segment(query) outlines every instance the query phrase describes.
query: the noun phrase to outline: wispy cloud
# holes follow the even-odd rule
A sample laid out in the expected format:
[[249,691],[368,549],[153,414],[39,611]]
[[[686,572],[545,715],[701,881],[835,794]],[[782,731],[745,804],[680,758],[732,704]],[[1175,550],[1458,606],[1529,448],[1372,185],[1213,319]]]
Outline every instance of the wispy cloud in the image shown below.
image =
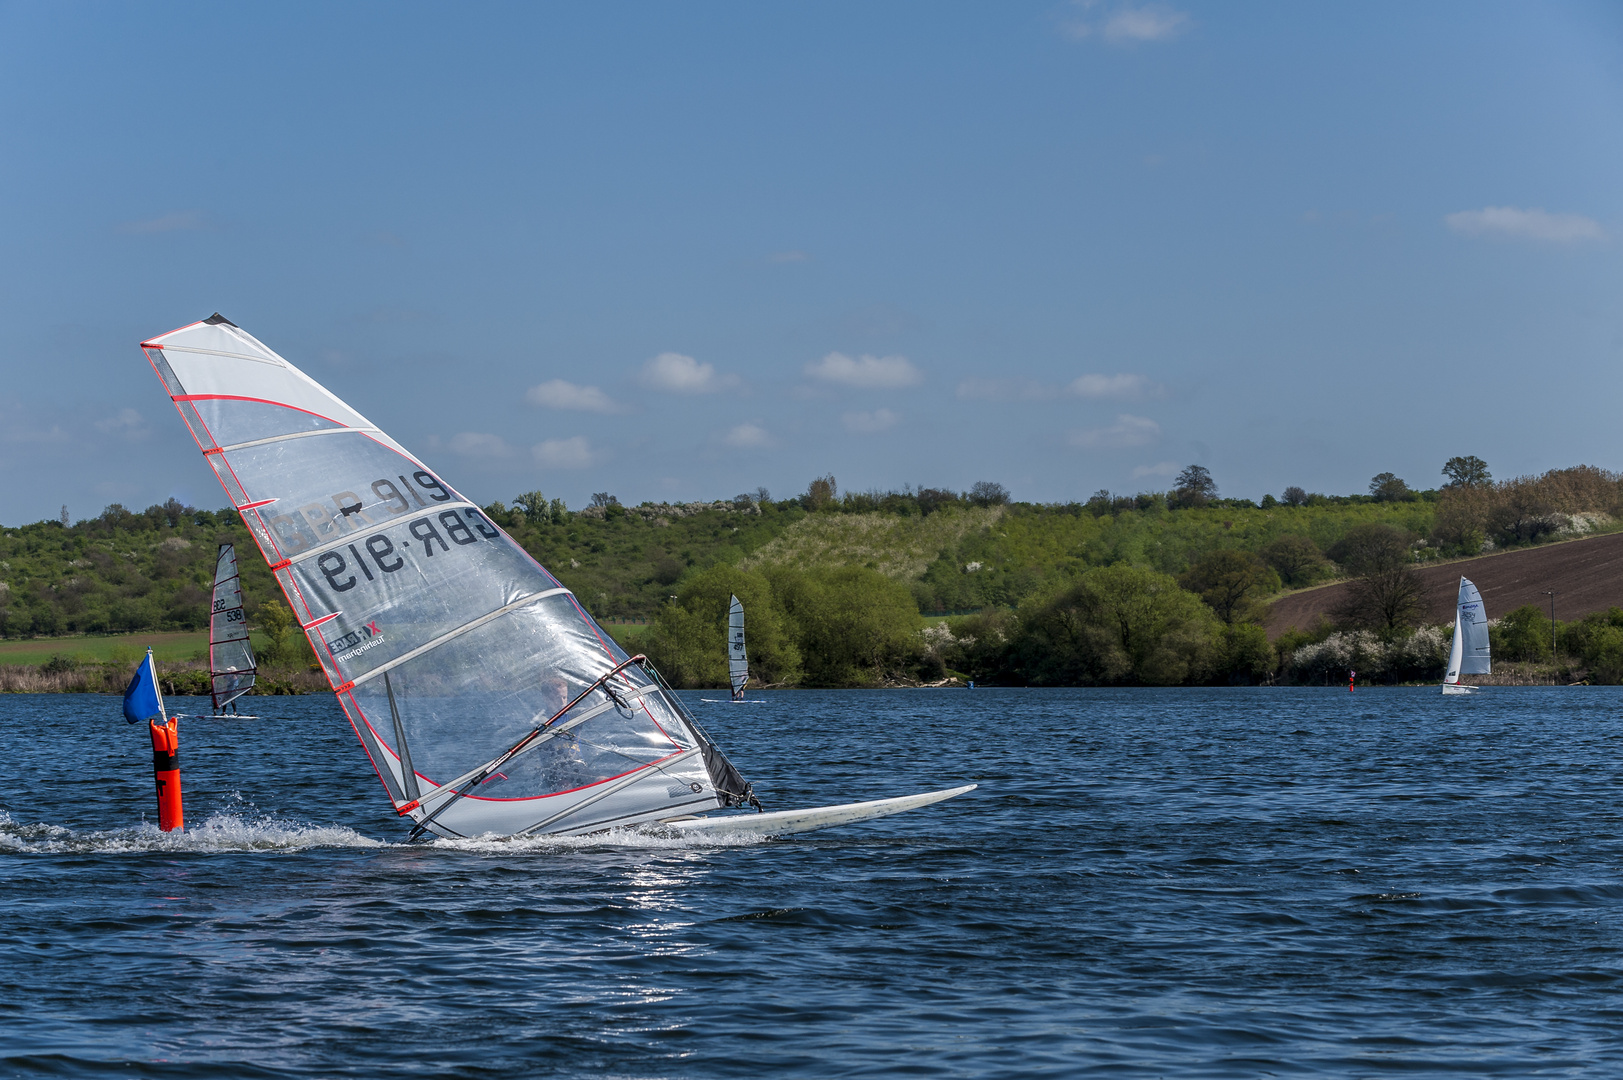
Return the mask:
[[1134,400],[1156,396],[1161,389],[1142,375],[1118,373],[1113,375],[1095,374],[1085,374],[1075,379],[1065,387],[1065,392],[1071,396],[1090,400]]
[[887,430],[895,426],[900,418],[897,413],[884,407],[871,412],[851,411],[843,414],[843,423],[846,429],[854,433],[871,434]]
[[1126,45],[1167,40],[1183,32],[1191,24],[1188,14],[1160,4],[1130,5],[1104,5],[1095,0],[1076,0],[1073,6],[1079,10],[1079,15],[1062,22],[1061,29],[1068,36],[1077,40],[1099,38],[1113,45]]
[[558,378],[529,388],[526,393],[526,400],[533,404],[554,409],[612,414],[622,411],[622,407],[598,387],[578,385]]
[[1068,442],[1073,446],[1087,448],[1120,448],[1153,444],[1160,439],[1161,427],[1153,420],[1128,414],[1119,414],[1115,424],[1109,427],[1079,430],[1069,433]]
[[769,447],[772,443],[770,435],[763,427],[754,423],[743,423],[732,428],[724,435],[723,440],[729,446],[755,449]]
[[801,263],[809,261],[810,257],[806,252],[799,250],[787,250],[773,253],[768,256],[768,261],[775,264]]
[[717,392],[737,385],[739,381],[735,375],[719,375],[712,364],[676,352],[666,352],[653,357],[643,367],[643,381],[649,386],[676,393],[693,394]]
[[1164,461],[1149,465],[1143,465],[1135,467],[1131,474],[1134,479],[1141,479],[1147,477],[1165,477],[1172,476],[1180,471],[1179,465],[1171,461]]
[[1084,374],[1061,386],[1018,376],[999,378],[973,378],[962,380],[957,389],[957,397],[966,400],[1006,401],[1025,401],[1048,400],[1063,396],[1094,400],[1138,400],[1162,396],[1166,389],[1142,375],[1118,373],[1112,375]]
[[1480,210],[1462,211],[1446,215],[1444,219],[1448,227],[1456,233],[1469,236],[1495,236],[1564,244],[1605,238],[1606,234],[1597,220],[1578,214],[1562,213],[1553,214],[1537,208],[1525,209],[1508,207],[1486,207]]
[[94,422],[94,426],[101,432],[132,440],[138,440],[146,437],[149,433],[140,414],[134,408],[126,407],[119,410],[116,414]]
[[536,462],[544,467],[562,469],[575,469],[588,467],[596,461],[598,456],[585,436],[575,436],[570,438],[546,440],[532,447],[532,455]]
[[971,378],[960,381],[955,395],[962,400],[1006,401],[1027,400],[1039,400],[1053,396],[1055,389],[1051,386],[1025,377],[995,378]]
[[473,432],[461,432],[452,437],[448,447],[455,453],[463,457],[492,459],[510,457],[514,450],[498,435]]
[[150,235],[176,231],[196,231],[208,228],[209,224],[205,214],[196,210],[170,212],[155,218],[123,223],[117,226],[117,231],[124,234],[137,235]]
[[922,373],[905,357],[898,355],[879,357],[865,354],[856,358],[837,352],[831,352],[819,360],[808,363],[804,370],[809,376],[822,381],[862,389],[892,389],[918,385],[923,379]]

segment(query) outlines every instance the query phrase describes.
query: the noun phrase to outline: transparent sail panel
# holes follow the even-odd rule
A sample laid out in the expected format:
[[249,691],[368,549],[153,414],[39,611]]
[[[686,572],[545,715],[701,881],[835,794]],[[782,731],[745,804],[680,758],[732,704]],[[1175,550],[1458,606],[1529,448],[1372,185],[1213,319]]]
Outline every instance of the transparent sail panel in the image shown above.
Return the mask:
[[[625,658],[617,648],[599,641],[568,595],[556,595],[513,610],[387,672],[407,745],[416,772],[429,784],[445,783],[499,756]],[[657,690],[649,694],[647,677],[633,665],[611,683],[626,705],[622,709],[601,689],[581,701],[561,723],[596,712],[569,732],[517,757],[476,791],[481,797],[526,798],[572,789],[617,776],[696,745],[695,740]],[[401,757],[384,679],[374,676],[350,692],[380,742]]]
[[346,680],[356,680],[378,667],[536,593],[562,588],[477,509],[462,506],[417,515],[365,534],[297,562],[291,569],[299,591],[316,614],[340,613],[318,628],[322,645]]
[[342,430],[344,425],[308,412],[271,403],[229,398],[202,398],[192,397],[190,404],[219,445],[232,445],[259,439],[324,430]]

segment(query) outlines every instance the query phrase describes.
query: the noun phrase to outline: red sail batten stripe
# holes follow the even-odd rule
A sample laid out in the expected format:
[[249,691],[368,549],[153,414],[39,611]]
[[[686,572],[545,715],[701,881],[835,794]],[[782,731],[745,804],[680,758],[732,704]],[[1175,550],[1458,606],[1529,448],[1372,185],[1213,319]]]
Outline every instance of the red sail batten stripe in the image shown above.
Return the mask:
[[315,417],[349,430],[351,426],[316,412],[284,402],[252,396],[213,394],[189,394],[177,396],[174,400],[181,401],[207,401],[212,400],[237,401],[268,404],[301,412]]

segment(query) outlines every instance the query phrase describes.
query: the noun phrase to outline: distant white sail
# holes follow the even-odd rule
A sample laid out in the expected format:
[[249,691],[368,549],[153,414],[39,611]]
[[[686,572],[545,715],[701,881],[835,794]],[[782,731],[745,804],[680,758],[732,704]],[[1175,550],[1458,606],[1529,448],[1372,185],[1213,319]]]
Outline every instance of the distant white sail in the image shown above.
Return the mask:
[[1463,633],[1463,651],[1459,674],[1491,674],[1491,657],[1488,622],[1481,596],[1476,586],[1468,579],[1461,577],[1457,611],[1457,622]]
[[219,315],[142,343],[149,360],[264,555],[399,813],[440,835],[584,832],[738,804],[752,797],[747,784],[660,681],[623,652],[561,584],[468,500],[368,420],[253,337]]
[[220,544],[217,557],[210,625],[210,650],[211,692],[214,712],[218,713],[251,689],[255,683],[256,667],[244,614],[238,569],[233,544]]
[[729,676],[733,700],[742,700],[749,677],[749,673],[745,642],[744,613],[742,604],[736,596],[732,596],[729,611],[728,652]]
[[1479,591],[1471,580],[1461,577],[1460,582],[1454,631],[1444,683],[1444,688],[1459,686],[1461,675],[1491,673],[1491,662],[1488,621]]

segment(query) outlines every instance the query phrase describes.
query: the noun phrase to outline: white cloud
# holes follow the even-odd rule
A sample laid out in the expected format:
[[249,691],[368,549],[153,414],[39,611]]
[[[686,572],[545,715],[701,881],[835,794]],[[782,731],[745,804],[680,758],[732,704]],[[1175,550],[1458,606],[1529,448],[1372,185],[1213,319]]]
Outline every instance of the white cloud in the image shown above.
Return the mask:
[[1514,207],[1486,207],[1480,210],[1462,211],[1446,215],[1444,221],[1451,230],[1466,236],[1489,235],[1561,243],[1603,239],[1606,234],[1598,222],[1591,218],[1576,214],[1552,214],[1540,209],[1522,209]]
[[620,412],[622,408],[599,387],[578,385],[559,379],[555,379],[529,388],[525,396],[530,403],[554,409],[593,412],[608,414]]
[[462,432],[452,437],[449,446],[452,452],[465,457],[482,458],[502,458],[512,455],[512,448],[499,436],[493,434],[470,432]]
[[1172,476],[1179,472],[1180,468],[1177,463],[1169,461],[1163,461],[1152,465],[1143,465],[1135,467],[1131,474],[1134,479],[1140,479],[1146,477],[1163,477]]
[[1078,0],[1074,5],[1082,11],[1083,17],[1066,21],[1061,27],[1066,35],[1079,40],[1098,37],[1114,45],[1121,45],[1168,40],[1182,32],[1189,24],[1188,14],[1160,4],[1126,5],[1104,8],[1095,0]]
[[1161,432],[1159,425],[1153,420],[1128,414],[1119,414],[1116,423],[1110,427],[1073,431],[1068,438],[1070,445],[1087,448],[1116,448],[1149,445],[1159,440]]
[[854,433],[869,434],[881,432],[895,426],[899,419],[898,414],[886,408],[881,408],[871,412],[847,412],[843,414],[843,422],[846,429]]
[[962,400],[1012,401],[1017,400],[1041,400],[1052,396],[1054,392],[1052,387],[1024,377],[1014,377],[1005,379],[987,379],[971,378],[960,381],[955,395]]
[[125,407],[112,416],[95,422],[94,426],[104,433],[121,436],[128,439],[143,439],[148,433],[140,414],[132,408]]
[[879,357],[865,354],[856,358],[832,351],[820,360],[808,363],[805,368],[806,374],[823,381],[866,389],[887,389],[913,386],[923,381],[922,373],[904,357],[898,355]]
[[536,462],[545,467],[561,469],[586,468],[598,459],[585,436],[576,436],[571,438],[546,440],[532,447],[532,454]]
[[644,365],[643,379],[648,385],[671,392],[696,394],[716,392],[737,385],[739,379],[732,375],[718,375],[712,364],[698,361],[692,357],[673,352],[665,352],[654,357]]
[[208,225],[205,215],[199,210],[171,212],[152,219],[122,223],[116,228],[119,233],[138,235],[151,235],[174,231],[193,231],[205,229]]
[[1157,388],[1142,375],[1119,373],[1114,375],[1086,374],[1075,379],[1065,387],[1065,392],[1072,396],[1087,399],[1108,399],[1129,400],[1150,396]]
[[771,445],[771,440],[767,431],[759,425],[752,423],[744,423],[734,427],[727,432],[723,439],[727,445],[740,448],[764,448]]

